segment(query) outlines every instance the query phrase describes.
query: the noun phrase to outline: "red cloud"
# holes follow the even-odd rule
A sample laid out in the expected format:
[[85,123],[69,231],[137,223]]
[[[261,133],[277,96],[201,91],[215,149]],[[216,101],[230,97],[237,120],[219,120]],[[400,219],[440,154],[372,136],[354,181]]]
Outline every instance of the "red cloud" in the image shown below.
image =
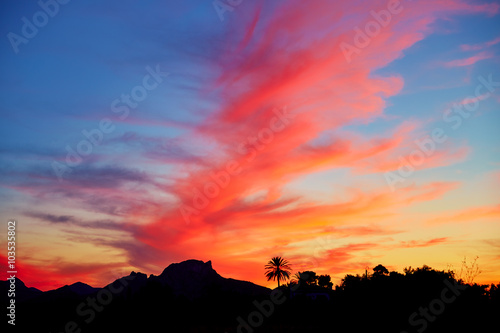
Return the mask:
[[[118,271],[114,273],[110,273],[110,269],[117,269],[124,265],[110,263],[100,264],[96,263],[88,264],[75,264],[58,261],[43,262],[43,266],[36,266],[32,264],[28,264],[16,257],[16,277],[22,280],[29,287],[34,287],[44,291],[59,288],[66,284],[71,284],[75,282],[80,281],[90,284],[95,287],[101,287],[119,277]],[[0,254],[0,269],[3,271],[1,279],[5,279],[10,276],[6,272],[12,270],[7,268],[7,257]],[[124,276],[130,272],[124,272]]]

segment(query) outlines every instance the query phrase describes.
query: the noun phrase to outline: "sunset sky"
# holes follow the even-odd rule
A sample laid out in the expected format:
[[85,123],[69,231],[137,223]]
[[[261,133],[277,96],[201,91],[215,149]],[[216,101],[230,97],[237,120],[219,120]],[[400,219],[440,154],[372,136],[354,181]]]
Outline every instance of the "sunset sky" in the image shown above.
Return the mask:
[[390,271],[427,264],[435,269],[459,268],[465,256],[469,263],[477,256],[481,272],[475,281],[481,283],[500,282],[500,2],[431,0],[405,1],[200,0],[190,1],[47,1],[46,13],[36,1],[1,1],[0,161],[1,279],[5,279],[7,220],[16,218],[18,276],[28,286],[48,290],[81,280],[98,288],[134,270],[157,275],[171,263],[189,259],[210,260],[219,274],[275,288],[276,282],[265,281],[264,265],[273,255],[288,258],[294,271],[309,270],[331,275],[333,282],[383,263]]

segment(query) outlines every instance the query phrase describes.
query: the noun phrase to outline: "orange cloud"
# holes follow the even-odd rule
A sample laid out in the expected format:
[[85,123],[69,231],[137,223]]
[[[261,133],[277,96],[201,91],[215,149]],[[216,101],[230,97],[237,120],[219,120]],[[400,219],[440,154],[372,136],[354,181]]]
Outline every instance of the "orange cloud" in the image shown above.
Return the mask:
[[500,220],[500,203],[499,205],[491,206],[474,207],[465,209],[455,212],[446,213],[441,216],[431,219],[427,224],[441,224],[445,223],[468,222],[473,222],[479,219],[495,219]]
[[448,241],[448,237],[440,237],[442,238],[437,238],[426,241],[419,241],[415,240],[409,241],[404,241],[400,242],[400,246],[403,247],[413,248],[416,247],[426,247],[440,244],[444,243]]

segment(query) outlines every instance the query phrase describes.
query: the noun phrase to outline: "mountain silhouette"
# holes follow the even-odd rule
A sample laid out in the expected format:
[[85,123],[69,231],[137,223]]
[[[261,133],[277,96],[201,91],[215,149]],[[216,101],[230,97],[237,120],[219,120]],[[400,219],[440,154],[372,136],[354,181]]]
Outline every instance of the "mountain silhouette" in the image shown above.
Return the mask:
[[140,293],[142,289],[146,287],[150,281],[145,273],[138,272],[132,271],[128,276],[124,276],[116,280],[100,289],[112,290],[113,286],[126,287],[127,291],[126,295],[131,296]]
[[[116,332],[155,331],[159,329],[166,332],[225,332],[229,333],[286,332],[305,332],[334,331],[347,326],[353,331],[415,332],[425,329],[425,333],[438,332],[484,332],[494,325],[498,326],[498,314],[500,310],[500,285],[468,285],[454,277],[450,272],[432,270],[427,265],[421,268],[405,270],[404,274],[377,269],[371,275],[346,275],[341,284],[333,288],[322,287],[310,281],[292,283],[273,290],[250,282],[223,277],[214,270],[211,263],[193,259],[169,265],[157,276],[134,271],[101,288],[95,288],[81,281],[55,289],[43,292],[35,288],[29,288],[20,280],[16,278],[16,330],[24,332]],[[0,281],[0,289],[5,303],[10,281]],[[3,325],[10,329],[5,320]]]
[[[194,299],[206,296],[209,291],[215,290],[231,292],[254,296],[267,295],[270,293],[270,289],[247,281],[243,281],[230,278],[225,278],[218,274],[212,267],[211,261],[204,262],[199,260],[190,259],[179,263],[174,263],[165,268],[159,276],[152,275],[148,278],[146,274],[132,271],[129,275],[116,280],[102,288],[96,288],[82,282],[76,282],[70,285],[66,285],[56,289],[43,292],[33,287],[29,288],[20,279],[16,278],[16,296],[18,300],[26,300],[40,297],[44,300],[51,299],[77,297],[95,294],[102,289],[108,288],[112,285],[126,285],[129,294],[136,294],[149,283],[158,283],[164,287],[168,287],[172,291],[175,296],[183,296],[189,299]],[[9,288],[9,281],[0,281],[0,287],[4,296]]]
[[[34,298],[43,294],[42,290],[32,287],[27,287],[24,282],[17,278],[15,278],[15,287],[16,300],[21,301],[28,300]],[[7,296],[8,291],[10,287],[10,280],[0,281],[0,291],[4,297]]]
[[[29,314],[31,321],[19,320],[16,326],[27,330],[36,328],[36,331],[63,331],[65,323],[69,320],[77,323],[85,331],[93,332],[106,331],[102,328],[111,326],[113,331],[119,327],[126,332],[132,327],[123,318],[125,312],[127,320],[139,315],[145,317],[161,318],[167,313],[172,317],[172,325],[181,330],[185,322],[202,327],[208,321],[227,322],[234,318],[245,304],[250,305],[255,298],[263,299],[269,296],[271,289],[246,281],[222,277],[213,269],[211,261],[203,261],[191,259],[178,263],[174,263],[165,268],[160,275],[149,275],[133,271],[128,275],[115,280],[102,288],[96,288],[80,281],[56,289],[43,292],[35,288],[27,288],[21,280],[16,279],[16,300],[19,313]],[[6,298],[9,281],[0,281],[3,297]],[[190,318],[192,311],[199,313],[196,319]],[[100,316],[101,307],[110,309]],[[90,305],[89,300],[98,300]],[[144,329],[144,324],[136,329]],[[158,324],[150,324],[152,329]]]
[[94,288],[89,285],[81,282],[77,282],[67,286],[71,292],[73,292],[79,295],[85,296],[86,295],[92,294],[99,290],[99,288]]
[[265,287],[259,286],[250,282],[224,278],[217,273],[212,267],[211,261],[203,262],[203,261],[191,259],[178,263],[171,264],[158,276],[153,275],[149,278],[153,281],[158,281],[164,285],[168,285],[176,296],[182,295],[191,300],[205,296],[211,291],[215,289],[220,291],[233,292],[249,295],[265,295],[269,294],[271,290]]
[[53,297],[58,297],[79,296],[84,296],[92,294],[98,291],[101,288],[95,288],[89,285],[82,282],[77,282],[70,285],[66,285],[62,287],[52,290],[45,292],[45,294],[49,294]]

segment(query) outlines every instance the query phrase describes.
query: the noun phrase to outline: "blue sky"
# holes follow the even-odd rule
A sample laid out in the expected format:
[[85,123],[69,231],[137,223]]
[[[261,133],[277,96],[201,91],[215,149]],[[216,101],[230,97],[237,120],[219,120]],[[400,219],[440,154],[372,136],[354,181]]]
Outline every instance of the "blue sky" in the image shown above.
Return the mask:
[[[265,284],[259,266],[271,255],[289,256],[299,269],[307,263],[316,238],[331,237],[338,240],[324,249],[315,269],[338,278],[384,259],[392,269],[402,269],[411,250],[412,265],[428,264],[440,267],[480,254],[484,259],[484,281],[498,277],[499,186],[500,182],[499,87],[483,88],[476,110],[455,129],[442,117],[448,109],[474,95],[482,77],[500,83],[498,2],[469,1],[402,2],[402,11],[348,62],[339,46],[342,42],[353,43],[356,27],[363,27],[372,19],[370,12],[388,9],[388,1],[346,3],[283,1],[273,3],[244,1],[220,19],[211,1],[151,1],[146,4],[129,1],[59,3],[59,11],[15,52],[7,34],[23,35],[23,16],[30,21],[43,9],[34,1],[4,1],[0,6],[2,23],[0,131],[0,214],[2,219],[18,218],[24,237],[26,277],[33,285],[49,288],[44,279],[29,274],[43,263],[58,284],[82,274],[93,284],[102,284],[109,276],[106,265],[155,273],[170,262],[193,258],[213,261],[221,272]],[[393,187],[387,180],[388,175],[398,176],[399,161],[419,149],[414,140],[422,140],[438,127],[448,136],[411,174]],[[86,136],[81,132],[98,129],[104,118],[113,128],[76,167],[67,165],[67,146],[76,151]],[[196,195],[233,161],[242,166],[242,175],[233,175],[205,209],[195,208]],[[143,88],[145,82],[158,84],[123,118],[111,108],[114,101]],[[286,107],[297,117],[281,131],[274,131],[269,143],[259,137]],[[251,162],[237,150],[253,136],[261,141]],[[189,222],[180,211],[188,206],[197,211]],[[72,170],[59,180],[53,164]],[[427,262],[429,252],[437,247],[440,254]],[[163,73],[159,83],[150,73],[155,70]],[[415,247],[394,252],[409,241]],[[97,265],[90,258],[102,255]],[[79,260],[80,268],[69,265]]]

